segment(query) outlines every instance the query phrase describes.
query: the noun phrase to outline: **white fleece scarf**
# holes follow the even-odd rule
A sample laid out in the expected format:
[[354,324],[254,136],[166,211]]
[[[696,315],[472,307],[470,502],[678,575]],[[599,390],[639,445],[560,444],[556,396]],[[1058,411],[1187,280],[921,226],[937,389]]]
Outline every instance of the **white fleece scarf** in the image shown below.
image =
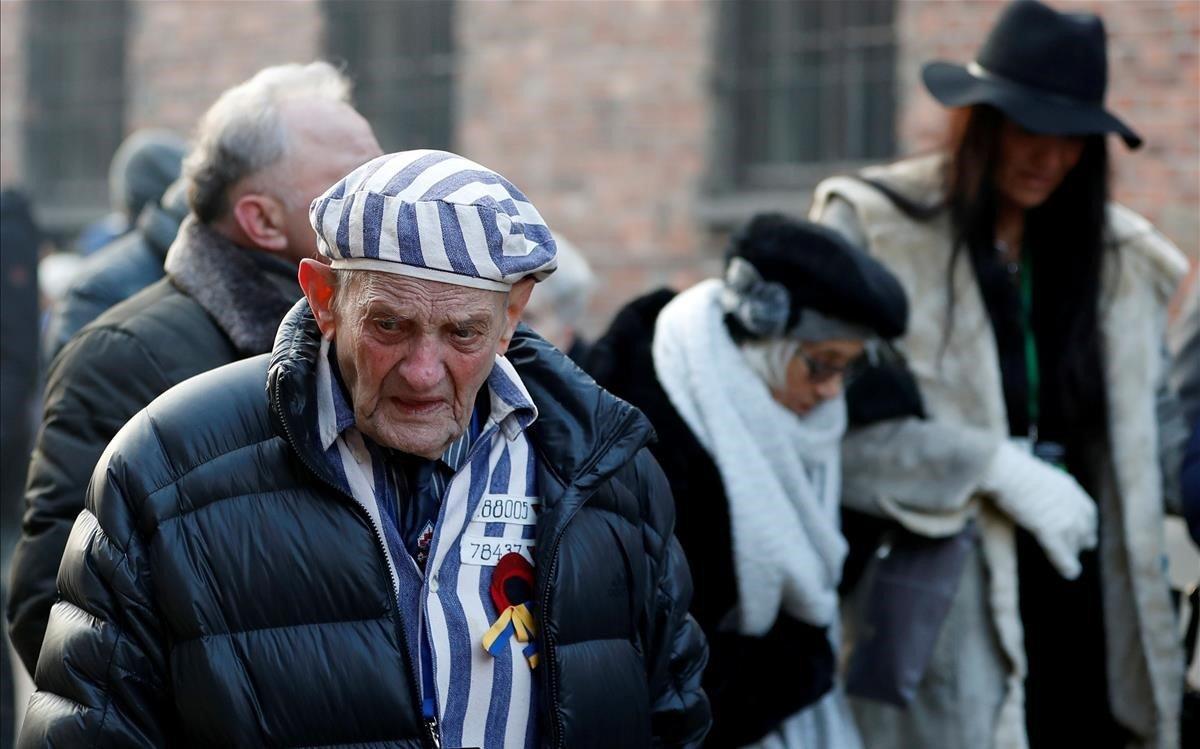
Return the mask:
[[802,418],[776,402],[727,333],[719,300],[723,282],[710,279],[678,295],[659,313],[651,351],[657,376],[670,401],[718,467],[728,500],[735,571],[739,587],[738,628],[742,634],[761,636],[773,626],[781,607],[795,618],[819,626],[831,625],[837,610],[837,589],[847,548],[837,520],[840,489],[840,442],[846,427],[846,405],[841,397],[824,403]]

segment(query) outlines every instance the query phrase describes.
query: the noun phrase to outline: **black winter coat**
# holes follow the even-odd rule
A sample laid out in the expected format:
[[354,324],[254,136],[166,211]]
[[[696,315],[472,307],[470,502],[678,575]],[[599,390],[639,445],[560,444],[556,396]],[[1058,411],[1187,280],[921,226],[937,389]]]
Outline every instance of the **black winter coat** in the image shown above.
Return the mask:
[[239,359],[269,351],[280,320],[300,295],[293,265],[234,246],[190,219],[173,250],[172,274],[110,310],[86,328],[66,346],[48,373],[42,422],[29,467],[21,537],[12,558],[7,612],[12,643],[26,668],[33,675],[56,591],[56,576],[72,525],[82,509],[88,482],[107,443],[130,418],[164,391],[188,378]]
[[0,517],[5,550],[15,541],[21,506],[20,497],[29,454],[31,413],[38,377],[38,364],[36,355],[38,304],[37,255],[41,238],[28,200],[23,193],[11,188],[0,189],[0,467]]
[[[38,292],[37,285],[37,258],[40,235],[27,198],[16,189],[0,188],[0,565],[7,560],[20,528],[21,497],[31,438],[31,413],[38,378],[37,349]],[[16,721],[14,693],[13,660],[7,648],[0,646],[0,725],[8,735],[0,739],[0,747],[8,747],[12,728]],[[0,596],[7,596],[7,584],[0,581]]]
[[651,419],[659,439],[651,449],[667,476],[673,495],[678,499],[676,532],[698,585],[691,610],[710,641],[711,657],[703,684],[712,704],[713,726],[706,745],[723,748],[741,746],[760,739],[784,719],[820,698],[832,687],[835,663],[825,629],[806,624],[781,611],[774,627],[763,638],[736,634],[732,617],[739,598],[734,568],[728,503],[717,467],[671,404],[656,375],[651,351],[655,322],[660,311],[676,294],[663,288],[631,302],[617,314],[609,330],[592,346],[587,367],[599,384],[642,410]]
[[[77,521],[60,575],[63,600],[54,609],[20,745],[102,746],[426,746],[414,669],[393,590],[384,551],[367,515],[324,461],[315,432],[315,365],[321,337],[303,300],[282,324],[273,354],[230,365],[179,385],[132,420],[112,443],[89,491],[87,511]],[[641,413],[604,392],[548,344],[522,329],[508,353],[540,412],[528,435],[538,454],[543,507],[537,526],[536,603],[540,614],[538,684],[543,747],[636,747],[699,744],[708,726],[708,707],[699,683],[707,652],[699,629],[687,613],[692,582],[672,530],[674,510],[666,481],[644,446],[653,433]]]
[[165,276],[163,265],[166,255],[187,212],[186,204],[180,205],[147,205],[142,212],[135,229],[98,250],[83,262],[76,280],[55,307],[46,331],[43,347],[45,364],[49,365],[70,339],[84,327],[109,309]]

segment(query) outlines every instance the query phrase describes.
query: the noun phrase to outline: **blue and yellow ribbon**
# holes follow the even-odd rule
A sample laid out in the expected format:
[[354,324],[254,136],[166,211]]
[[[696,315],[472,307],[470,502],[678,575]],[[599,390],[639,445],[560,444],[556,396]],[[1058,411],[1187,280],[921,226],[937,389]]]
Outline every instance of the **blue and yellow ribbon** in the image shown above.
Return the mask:
[[536,625],[533,614],[527,604],[522,603],[505,609],[481,640],[483,648],[494,657],[503,652],[514,634],[518,642],[528,643],[523,651],[531,669],[536,668],[538,661],[537,644],[535,639],[537,635]]

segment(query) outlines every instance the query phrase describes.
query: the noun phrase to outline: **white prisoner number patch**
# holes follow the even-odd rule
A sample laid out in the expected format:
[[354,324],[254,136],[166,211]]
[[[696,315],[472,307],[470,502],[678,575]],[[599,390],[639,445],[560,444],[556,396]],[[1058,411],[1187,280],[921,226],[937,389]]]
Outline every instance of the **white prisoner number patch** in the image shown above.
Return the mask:
[[485,494],[480,500],[472,520],[476,522],[489,523],[505,523],[526,526],[536,525],[540,499],[536,497],[530,497],[496,494]]
[[460,557],[463,564],[479,566],[496,566],[503,557],[510,553],[518,553],[532,563],[535,544],[535,539],[522,539],[468,535],[464,535],[460,542]]

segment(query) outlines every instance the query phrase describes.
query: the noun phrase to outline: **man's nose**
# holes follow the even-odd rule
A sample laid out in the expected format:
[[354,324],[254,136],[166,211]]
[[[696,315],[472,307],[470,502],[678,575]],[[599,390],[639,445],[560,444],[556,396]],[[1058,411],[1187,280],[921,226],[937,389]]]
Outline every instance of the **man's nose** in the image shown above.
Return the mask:
[[408,352],[397,365],[397,372],[409,388],[418,393],[431,390],[441,381],[444,369],[440,346],[432,337],[422,336],[412,342]]

